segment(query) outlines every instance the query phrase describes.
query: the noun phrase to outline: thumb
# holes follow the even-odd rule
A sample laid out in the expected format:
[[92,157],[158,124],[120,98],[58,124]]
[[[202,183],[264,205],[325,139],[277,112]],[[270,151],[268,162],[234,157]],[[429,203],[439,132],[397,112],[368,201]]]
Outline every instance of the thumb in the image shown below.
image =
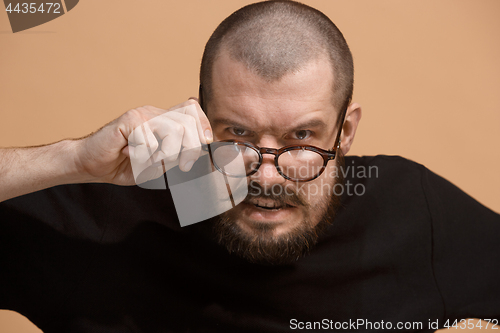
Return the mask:
[[198,125],[198,131],[200,136],[200,140],[202,143],[209,144],[213,142],[213,132],[209,121],[204,111],[202,110],[197,98],[191,97],[189,100],[190,104],[194,105],[196,109],[196,113],[197,117],[195,117],[199,120]]

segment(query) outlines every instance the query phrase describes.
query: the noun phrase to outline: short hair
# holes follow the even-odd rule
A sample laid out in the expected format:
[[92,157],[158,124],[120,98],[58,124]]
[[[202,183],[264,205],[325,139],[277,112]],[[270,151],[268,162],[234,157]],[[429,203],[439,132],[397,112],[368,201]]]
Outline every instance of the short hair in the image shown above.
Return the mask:
[[266,1],[248,5],[238,10],[225,19],[216,29],[206,44],[202,59],[200,73],[200,101],[205,107],[212,98],[213,93],[212,88],[213,64],[223,49],[228,51],[230,57],[245,64],[247,68],[269,82],[279,79],[289,73],[299,70],[313,59],[326,55],[332,65],[334,78],[332,99],[335,107],[341,112],[345,110],[351,102],[353,90],[354,72],[352,55],[346,42],[341,32],[329,18],[321,12],[304,4],[293,1]]

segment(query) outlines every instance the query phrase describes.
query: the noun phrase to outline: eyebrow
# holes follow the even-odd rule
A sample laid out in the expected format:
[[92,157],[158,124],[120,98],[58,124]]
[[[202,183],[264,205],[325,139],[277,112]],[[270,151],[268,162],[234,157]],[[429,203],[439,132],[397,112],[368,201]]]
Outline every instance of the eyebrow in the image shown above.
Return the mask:
[[210,121],[212,127],[223,125],[225,125],[240,128],[246,128],[246,126],[238,122],[223,118],[217,118]]
[[[294,126],[294,127],[287,132],[291,132],[301,130],[309,128],[314,128],[325,129],[327,126],[323,120],[319,119],[312,119]],[[211,121],[213,127],[214,126],[225,125],[239,128],[243,128],[245,129],[249,127],[239,122],[223,118],[217,118]]]
[[319,119],[312,119],[302,123],[301,123],[290,130],[289,132],[301,130],[309,128],[314,128],[325,129],[327,126],[323,120]]

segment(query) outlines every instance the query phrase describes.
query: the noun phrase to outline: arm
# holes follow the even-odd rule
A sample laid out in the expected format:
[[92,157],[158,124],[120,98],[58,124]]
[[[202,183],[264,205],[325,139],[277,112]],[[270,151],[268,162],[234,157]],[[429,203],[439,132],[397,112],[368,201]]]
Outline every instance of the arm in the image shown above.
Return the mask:
[[18,196],[61,184],[100,182],[122,185],[135,185],[130,159],[130,155],[134,147],[129,146],[129,136],[135,128],[158,116],[157,128],[148,128],[147,136],[152,138],[148,143],[148,149],[158,150],[157,155],[159,159],[178,155],[182,148],[187,148],[187,153],[179,155],[179,163],[181,168],[190,161],[198,158],[196,147],[203,143],[209,143],[211,139],[210,135],[205,138],[205,132],[211,128],[208,120],[196,101],[190,100],[167,110],[148,106],[130,110],[123,115],[89,136],[75,140],[64,140],[53,144],[37,147],[0,149],[0,202]]
[[77,166],[77,147],[81,144],[81,140],[65,140],[49,145],[36,147],[0,149],[0,182],[1,186],[0,195],[0,202],[14,197],[33,192],[57,185],[81,182],[85,181],[85,176],[79,173]]

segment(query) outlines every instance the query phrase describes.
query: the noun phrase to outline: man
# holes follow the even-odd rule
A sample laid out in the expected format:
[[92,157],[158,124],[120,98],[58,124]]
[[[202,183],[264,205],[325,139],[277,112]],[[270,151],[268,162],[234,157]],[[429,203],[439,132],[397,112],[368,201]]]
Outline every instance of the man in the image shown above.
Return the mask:
[[[500,297],[498,261],[500,251],[496,236],[500,228],[500,217],[418,164],[396,157],[342,157],[350,150],[362,112],[358,104],[351,102],[353,82],[352,57],[340,31],[322,14],[309,7],[293,2],[265,2],[244,7],[223,21],[207,43],[201,67],[200,105],[194,99],[166,111],[150,106],[131,110],[90,136],[35,148],[2,150],[2,171],[0,252],[2,269],[0,307],[22,312],[45,332],[148,332],[177,331],[277,332],[297,329],[336,330],[407,329],[429,331],[468,317],[491,319],[500,317]],[[107,183],[130,186],[140,179],[131,160],[140,159],[141,148],[147,148],[152,168],[162,174],[170,162],[177,161],[181,173],[195,171],[204,145],[211,143],[211,161],[217,166],[218,153],[228,140],[242,158],[249,194],[241,204],[211,220],[180,229],[169,192],[100,184],[68,185],[79,183]],[[142,137],[130,134],[147,122]],[[224,176],[233,176],[223,164]]]

